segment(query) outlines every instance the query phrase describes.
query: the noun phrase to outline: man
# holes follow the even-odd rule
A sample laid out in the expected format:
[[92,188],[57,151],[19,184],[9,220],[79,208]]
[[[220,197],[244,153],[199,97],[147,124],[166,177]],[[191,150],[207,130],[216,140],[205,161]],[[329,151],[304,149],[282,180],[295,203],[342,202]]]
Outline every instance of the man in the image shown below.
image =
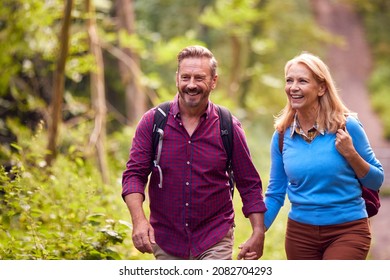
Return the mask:
[[[153,172],[151,163],[154,158],[152,143],[153,117],[156,111],[152,109],[145,113],[138,125],[133,141],[129,159],[122,180],[122,195],[129,209],[133,225],[133,244],[141,253],[153,253],[156,259],[200,259],[205,260],[232,259],[234,227],[234,211],[226,169],[227,156],[220,134],[217,107],[209,99],[211,91],[215,89],[218,80],[216,59],[208,49],[200,46],[191,46],[182,50],[178,55],[178,66],[176,77],[177,94],[171,105],[164,131],[164,139],[160,161],[163,177],[162,186],[158,186],[160,179],[159,172]],[[257,259],[262,256],[264,239],[264,224],[263,217],[266,210],[263,200],[261,179],[251,160],[243,129],[237,119],[233,117],[233,146],[232,165],[237,187],[243,202],[243,214],[251,220],[252,234],[246,242],[240,246],[239,259]],[[145,198],[145,188],[150,172],[152,172],[149,185],[150,211],[150,221],[146,217],[142,207]]]

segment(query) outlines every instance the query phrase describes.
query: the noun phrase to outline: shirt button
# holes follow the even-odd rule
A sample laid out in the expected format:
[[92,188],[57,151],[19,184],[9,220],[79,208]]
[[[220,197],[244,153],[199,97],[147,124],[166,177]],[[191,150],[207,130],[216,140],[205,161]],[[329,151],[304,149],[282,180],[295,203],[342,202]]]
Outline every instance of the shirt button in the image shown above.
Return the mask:
[[188,227],[188,223],[186,223],[185,226]]
[[189,206],[189,203],[184,204],[187,206]]
[[189,140],[188,143],[191,144],[191,140]]
[[187,187],[189,184],[189,182],[186,182]]
[[191,164],[190,163],[190,161],[187,161],[187,165]]

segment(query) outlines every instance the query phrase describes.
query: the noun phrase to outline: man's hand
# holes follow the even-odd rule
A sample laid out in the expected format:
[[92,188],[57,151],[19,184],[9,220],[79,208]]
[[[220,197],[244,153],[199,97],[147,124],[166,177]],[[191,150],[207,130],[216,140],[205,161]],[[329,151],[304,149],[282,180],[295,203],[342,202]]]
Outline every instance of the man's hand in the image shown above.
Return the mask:
[[250,238],[243,244],[239,245],[240,252],[237,257],[238,260],[244,259],[245,260],[256,260],[260,258],[263,254],[264,242],[265,236],[264,217],[264,213],[253,213],[249,215],[249,218],[252,226],[253,232]]
[[132,238],[134,246],[141,252],[144,253],[153,253],[152,246],[155,242],[154,229],[146,219],[140,222],[137,222],[137,224],[133,224],[133,231]]
[[243,244],[239,245],[240,252],[237,257],[238,260],[256,260],[260,258],[263,255],[264,239],[265,236],[264,233],[258,232],[254,232],[250,238]]
[[145,215],[142,207],[143,199],[143,195],[139,193],[133,193],[125,196],[125,201],[129,209],[133,224],[133,230],[132,237],[133,243],[136,249],[143,253],[153,253],[152,246],[155,242],[154,230],[153,228],[147,219]]

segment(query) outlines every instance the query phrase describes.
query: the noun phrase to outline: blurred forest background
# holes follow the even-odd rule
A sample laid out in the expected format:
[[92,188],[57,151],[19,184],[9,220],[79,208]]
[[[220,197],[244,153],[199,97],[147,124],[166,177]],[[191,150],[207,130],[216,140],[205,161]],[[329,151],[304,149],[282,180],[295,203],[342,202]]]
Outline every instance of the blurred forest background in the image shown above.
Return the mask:
[[[121,176],[124,169],[136,124],[143,113],[160,102],[171,99],[175,94],[176,55],[185,46],[195,44],[205,45],[214,53],[219,63],[219,84],[211,97],[214,102],[227,106],[241,121],[247,134],[252,156],[266,189],[269,169],[269,143],[273,130],[273,118],[285,104],[283,67],[286,61],[303,51],[310,51],[324,58],[335,72],[337,84],[345,90],[345,97],[359,114],[367,110],[377,116],[381,128],[368,135],[379,139],[378,146],[385,146],[390,136],[390,119],[388,115],[390,104],[390,1],[383,0],[158,0],[3,0],[0,9],[0,259],[152,259],[152,255],[141,255],[132,245],[130,216],[121,196]],[[284,228],[287,209],[283,211],[267,235],[263,259],[284,259]],[[250,225],[242,216],[240,198],[236,196],[236,247],[246,239]],[[343,29],[336,24],[343,19]],[[357,42],[365,46],[356,50]]]

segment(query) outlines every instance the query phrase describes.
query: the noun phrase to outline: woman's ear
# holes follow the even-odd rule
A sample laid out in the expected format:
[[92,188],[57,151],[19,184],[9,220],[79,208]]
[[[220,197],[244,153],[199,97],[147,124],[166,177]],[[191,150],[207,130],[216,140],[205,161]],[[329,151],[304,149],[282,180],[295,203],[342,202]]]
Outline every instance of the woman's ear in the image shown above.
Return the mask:
[[323,96],[325,93],[327,88],[325,83],[323,82],[322,82],[319,87],[318,96]]

